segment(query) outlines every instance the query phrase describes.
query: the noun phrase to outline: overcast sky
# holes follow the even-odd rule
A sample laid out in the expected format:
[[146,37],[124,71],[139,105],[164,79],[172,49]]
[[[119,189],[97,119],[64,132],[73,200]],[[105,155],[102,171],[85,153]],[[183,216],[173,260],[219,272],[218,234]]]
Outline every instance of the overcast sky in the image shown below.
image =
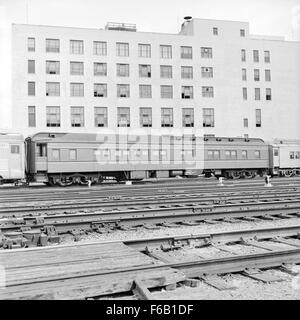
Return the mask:
[[195,18],[206,18],[243,21],[250,22],[250,33],[259,34],[285,36],[290,39],[292,35],[292,10],[300,5],[300,0],[178,0],[67,0],[0,0],[0,4],[6,9],[8,21],[16,23],[27,23],[26,7],[28,7],[28,23],[33,24],[40,24],[66,26],[72,26],[92,28],[104,28],[106,22],[125,22],[137,24],[138,31],[170,33],[177,33],[185,15],[190,15]]

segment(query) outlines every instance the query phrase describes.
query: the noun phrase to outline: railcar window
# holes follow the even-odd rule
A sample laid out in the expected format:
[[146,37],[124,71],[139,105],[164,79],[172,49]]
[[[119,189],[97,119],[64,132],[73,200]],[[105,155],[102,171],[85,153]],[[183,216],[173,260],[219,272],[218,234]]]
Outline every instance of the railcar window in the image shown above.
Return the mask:
[[53,148],[52,153],[53,160],[60,160],[60,150],[58,149],[54,149]]
[[295,152],[295,159],[300,159],[300,152]]
[[278,150],[276,148],[274,151],[274,156],[278,156]]
[[36,149],[36,155],[39,157],[45,157],[47,156],[46,152],[47,148],[46,150],[46,145],[44,144],[37,144]]
[[208,159],[213,160],[219,160],[220,158],[220,151],[216,150],[208,150]]
[[248,158],[247,153],[247,151],[246,150],[242,150],[242,159],[247,159]]
[[69,159],[72,160],[77,160],[77,150],[75,149],[70,149],[69,152]]
[[260,152],[261,151],[257,150],[254,152],[255,158],[256,159],[260,159]]
[[19,145],[11,145],[11,153],[14,154],[19,154],[20,153],[20,149]]
[[290,159],[294,159],[295,157],[294,152],[290,152]]

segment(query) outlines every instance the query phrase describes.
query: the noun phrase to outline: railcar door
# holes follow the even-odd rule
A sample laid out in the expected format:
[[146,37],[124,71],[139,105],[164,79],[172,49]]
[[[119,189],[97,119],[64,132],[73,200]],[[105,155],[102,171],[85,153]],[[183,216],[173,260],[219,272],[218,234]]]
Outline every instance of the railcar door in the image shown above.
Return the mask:
[[21,179],[23,176],[23,169],[24,169],[22,164],[23,160],[22,159],[21,148],[20,144],[11,144],[10,147],[9,166],[9,178],[12,179]]
[[279,152],[279,148],[277,147],[273,147],[273,166],[274,168],[278,168],[280,165]]
[[45,143],[37,143],[36,146],[36,172],[43,172],[47,171],[47,144]]

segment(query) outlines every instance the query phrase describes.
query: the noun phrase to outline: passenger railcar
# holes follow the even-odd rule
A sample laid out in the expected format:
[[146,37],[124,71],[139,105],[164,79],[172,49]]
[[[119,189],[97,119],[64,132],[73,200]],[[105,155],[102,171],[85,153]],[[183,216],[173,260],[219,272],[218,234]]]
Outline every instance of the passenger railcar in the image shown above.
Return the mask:
[[295,141],[287,140],[276,141],[272,146],[271,144],[269,148],[270,156],[270,171],[272,175],[277,175],[281,176],[290,177],[295,175],[300,177],[300,140],[293,140]]
[[25,179],[25,161],[24,140],[23,136],[19,134],[7,133],[0,133],[0,184],[5,183],[17,183]]
[[208,137],[204,139],[205,152],[204,155],[204,171],[207,176],[212,174],[218,177],[221,176],[234,179],[245,178],[252,178],[259,174],[262,176],[268,172],[269,164],[269,154],[268,145],[261,139],[251,138],[236,138]]
[[196,175],[201,173],[203,168],[203,140],[194,136],[155,136],[151,135],[141,136],[87,134],[69,133],[58,133],[54,134],[40,133],[26,139],[28,168],[27,173],[29,180],[64,186],[76,183],[85,184],[90,180],[94,183],[101,183],[105,177],[114,177],[117,181],[131,179],[142,179],[152,177],[170,177],[178,175]]

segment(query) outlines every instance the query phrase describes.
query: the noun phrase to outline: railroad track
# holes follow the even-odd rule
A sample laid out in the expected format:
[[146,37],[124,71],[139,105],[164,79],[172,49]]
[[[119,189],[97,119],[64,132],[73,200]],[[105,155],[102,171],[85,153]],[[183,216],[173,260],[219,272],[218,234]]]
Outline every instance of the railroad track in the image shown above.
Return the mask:
[[[156,193],[172,192],[189,192],[189,190],[196,190],[205,192],[210,191],[214,191],[218,186],[218,182],[215,180],[211,182],[201,180],[196,182],[182,182],[182,180],[177,180],[176,182],[168,183],[161,183],[126,186],[122,185],[96,186],[90,189],[86,187],[77,187],[54,189],[46,187],[36,190],[36,188],[26,188],[22,189],[18,188],[7,191],[6,189],[0,190],[0,201],[22,201],[33,200],[38,201],[41,199],[55,199],[70,197],[76,198],[78,196],[82,197],[82,196],[87,195],[91,197],[94,193],[95,196],[104,196],[108,194],[114,194],[122,196],[131,195],[134,193],[136,195],[144,195]],[[230,181],[226,181],[223,190],[225,189],[229,191],[252,190],[264,190],[264,180],[248,180],[244,182]],[[274,188],[288,188],[300,186],[300,179],[286,179],[282,178],[272,182]]]
[[70,200],[66,199],[62,200],[45,201],[36,203],[22,203],[17,205],[14,203],[4,203],[0,205],[0,217],[8,217],[13,215],[20,216],[25,216],[29,213],[31,214],[44,212],[48,213],[52,211],[59,212],[68,210],[93,209],[102,209],[114,207],[116,208],[125,207],[129,208],[144,205],[151,205],[172,204],[176,201],[176,204],[181,204],[198,203],[198,205],[240,203],[278,201],[300,199],[300,187],[281,190],[273,190],[257,192],[252,193],[248,192],[232,193],[234,192],[211,193],[196,193],[198,192],[179,194],[164,194],[147,196],[115,197],[106,197],[102,199],[98,197],[80,199],[78,196],[76,200]]
[[[8,247],[12,247],[13,243],[26,245],[27,242],[21,241],[24,237],[37,245],[41,242],[45,245],[52,239],[59,241],[59,235],[70,233],[76,237],[83,232],[97,232],[101,233],[111,231],[117,229],[125,229],[139,227],[151,228],[153,226],[180,227],[180,225],[196,225],[203,222],[212,223],[217,223],[222,220],[233,223],[242,219],[251,221],[259,219],[270,220],[296,218],[300,216],[300,199],[277,201],[264,203],[254,202],[256,203],[205,205],[199,205],[195,202],[188,205],[182,205],[178,204],[140,207],[132,208],[129,210],[106,210],[95,212],[53,214],[53,215],[26,216],[21,218],[9,219],[0,219],[0,231],[9,241]],[[4,241],[2,246],[7,247],[6,242]],[[47,240],[40,240],[42,236]],[[15,241],[12,239],[19,239]]]
[[[0,258],[4,262],[7,278],[6,286],[0,291],[0,299],[83,299],[106,296],[134,291],[145,299],[151,299],[149,288],[163,287],[172,285],[176,287],[176,282],[185,283],[193,278],[207,280],[207,275],[239,272],[248,277],[263,281],[269,281],[260,269],[280,267],[282,271],[290,273],[294,272],[289,265],[300,263],[300,242],[299,237],[300,225],[286,227],[257,229],[194,235],[179,235],[175,237],[171,237],[131,240],[123,242],[112,242],[70,245],[47,248],[34,248],[26,250],[26,260],[24,260],[24,250],[4,251],[0,252]],[[212,248],[227,251],[228,255],[224,257],[213,257],[188,260],[180,257],[180,261],[170,262],[162,254],[169,254],[192,247],[197,248]],[[245,254],[237,254],[231,247],[236,244],[261,250]],[[117,254],[119,258],[114,264],[110,262]],[[285,245],[283,249],[278,244]],[[230,245],[226,250],[226,244]]]

